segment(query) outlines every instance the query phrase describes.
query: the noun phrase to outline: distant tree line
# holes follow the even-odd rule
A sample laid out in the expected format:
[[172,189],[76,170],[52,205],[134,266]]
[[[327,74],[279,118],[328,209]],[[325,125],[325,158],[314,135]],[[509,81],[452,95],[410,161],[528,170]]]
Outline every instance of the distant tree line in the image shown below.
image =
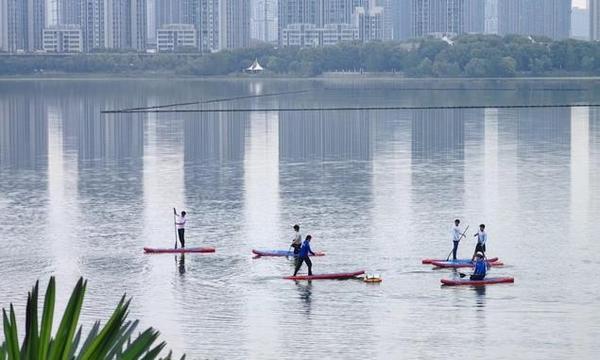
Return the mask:
[[494,77],[572,75],[600,75],[600,42],[589,42],[573,40],[553,41],[546,38],[535,38],[512,35],[503,37],[491,35],[466,35],[454,39],[452,44],[438,39],[431,38],[402,42],[343,43],[337,46],[318,48],[276,48],[268,46],[228,51],[205,55],[187,52],[166,54],[108,53],[65,55],[0,55],[0,75],[47,73],[164,73],[197,76],[226,75],[239,73],[257,58],[266,69],[266,74],[275,75],[317,76],[325,72],[393,72],[409,77]]

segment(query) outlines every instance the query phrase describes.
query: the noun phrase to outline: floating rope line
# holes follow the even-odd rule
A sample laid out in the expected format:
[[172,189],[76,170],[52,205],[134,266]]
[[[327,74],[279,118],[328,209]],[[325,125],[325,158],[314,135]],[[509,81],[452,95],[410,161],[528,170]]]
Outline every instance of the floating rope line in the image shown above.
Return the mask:
[[226,98],[223,98],[207,100],[191,102],[160,105],[147,107],[127,108],[126,109],[110,110],[101,111],[101,113],[116,113],[139,112],[143,112],[151,110],[162,109],[179,106],[184,106],[215,103],[232,101],[245,99],[267,97],[272,97],[284,95],[296,94],[305,93],[310,90],[296,90],[298,91],[293,91],[274,93],[265,94],[257,95],[249,95]]
[[424,88],[408,87],[404,88],[400,87],[391,87],[369,88],[363,88],[365,87],[357,88],[340,86],[338,87],[332,87],[324,88],[324,90],[353,89],[361,91],[383,90],[388,91],[512,91],[535,92],[555,91],[558,92],[562,91],[567,92],[581,92],[588,91],[588,89],[580,88],[488,88],[484,87],[478,88],[445,87],[431,88]]
[[218,113],[269,112],[314,112],[321,111],[325,112],[336,111],[385,111],[408,110],[443,110],[466,109],[517,109],[540,108],[569,108],[592,107],[600,107],[600,104],[549,104],[527,105],[470,105],[448,106],[398,106],[350,107],[307,108],[259,108],[255,109],[249,108],[227,109],[174,109],[168,110],[154,109],[134,111],[124,110],[102,111],[103,114],[127,113]]

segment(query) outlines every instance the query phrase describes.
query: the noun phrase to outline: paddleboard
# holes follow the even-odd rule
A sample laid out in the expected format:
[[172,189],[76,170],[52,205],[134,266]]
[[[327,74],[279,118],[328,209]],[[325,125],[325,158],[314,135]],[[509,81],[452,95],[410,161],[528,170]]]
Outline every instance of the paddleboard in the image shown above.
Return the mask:
[[[439,268],[467,268],[474,267],[475,263],[474,262],[442,261],[432,261],[431,265],[432,265]],[[491,267],[495,267],[502,266],[505,264],[499,261],[493,262],[488,261],[488,265]]]
[[458,279],[441,279],[441,284],[448,286],[479,286],[495,284],[506,283],[514,283],[514,278],[510,277],[493,277],[491,278],[486,278],[482,280]]
[[[430,264],[434,261],[441,262],[449,261],[453,261],[454,260],[438,259],[423,259],[422,262],[422,264]],[[500,259],[497,257],[493,257],[495,258],[488,258],[487,261],[492,262],[496,262]],[[473,260],[469,259],[457,259],[456,262],[470,262]]]
[[144,252],[150,254],[167,254],[171,253],[175,254],[190,253],[214,253],[217,249],[210,247],[206,247],[184,248],[180,248],[176,249],[172,248],[169,249],[165,248],[154,248],[144,247]]
[[[252,253],[259,257],[294,257],[298,255],[292,252],[294,251],[280,250],[258,250],[254,249],[253,248]],[[315,252],[315,256],[324,256],[325,254],[326,253],[319,252]]]
[[355,271],[357,272],[339,273],[324,274],[310,275],[312,276],[305,275],[301,275],[284,277],[284,279],[289,280],[318,280],[341,279],[348,279],[353,278],[360,275],[364,275],[365,271]]

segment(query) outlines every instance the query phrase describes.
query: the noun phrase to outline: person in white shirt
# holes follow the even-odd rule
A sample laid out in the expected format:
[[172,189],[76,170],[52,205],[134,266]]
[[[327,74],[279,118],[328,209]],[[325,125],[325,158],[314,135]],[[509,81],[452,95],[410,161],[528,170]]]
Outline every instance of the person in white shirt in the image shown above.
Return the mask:
[[463,234],[459,225],[460,225],[460,221],[461,220],[457,219],[454,221],[454,225],[451,232],[451,238],[453,242],[453,251],[452,249],[453,260],[457,260],[457,252],[459,243],[463,236]]
[[176,216],[176,220],[175,224],[177,229],[179,239],[181,246],[181,248],[185,248],[185,237],[184,239],[185,234],[186,214],[185,210],[181,212],[181,215],[177,214],[176,210],[174,208],[174,213]]
[[297,224],[293,226],[294,232],[294,236],[292,241],[291,246],[293,249],[293,254],[297,256],[299,252],[300,248],[302,244],[302,236],[300,232],[300,228]]
[[485,258],[486,249],[487,235],[485,231],[485,224],[481,224],[479,232],[473,236],[478,238],[478,239],[474,254],[472,259],[474,262],[477,252],[481,252]]

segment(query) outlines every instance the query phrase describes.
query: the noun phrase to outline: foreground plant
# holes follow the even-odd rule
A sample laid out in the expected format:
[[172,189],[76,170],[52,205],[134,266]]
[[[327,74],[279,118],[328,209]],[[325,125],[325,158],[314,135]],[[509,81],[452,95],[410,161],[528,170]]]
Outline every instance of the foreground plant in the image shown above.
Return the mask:
[[[22,344],[19,345],[16,316],[11,302],[9,313],[3,308],[4,341],[0,347],[0,360],[73,360],[89,360],[112,359],[127,360],[142,359],[149,360],[159,358],[159,355],[166,345],[165,341],[155,345],[159,335],[157,330],[149,328],[142,332],[132,341],[132,335],[140,322],[126,320],[129,313],[130,300],[126,300],[125,294],[121,299],[109,320],[101,327],[99,320],[94,324],[82,343],[82,327],[78,325],[79,318],[87,285],[87,281],[80,278],[73,291],[55,335],[52,338],[52,327],[54,312],[56,287],[54,277],[51,278],[45,295],[41,323],[38,322],[38,281],[29,293],[26,310],[25,336]],[[171,359],[171,352],[164,359]]]

